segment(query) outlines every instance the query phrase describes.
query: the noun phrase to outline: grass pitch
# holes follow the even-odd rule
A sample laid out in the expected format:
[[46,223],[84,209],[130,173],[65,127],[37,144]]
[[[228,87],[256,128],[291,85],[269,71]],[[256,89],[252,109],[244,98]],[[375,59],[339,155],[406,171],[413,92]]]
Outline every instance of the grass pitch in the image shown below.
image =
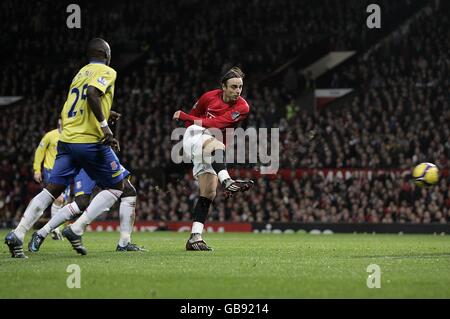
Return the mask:
[[[209,298],[418,298],[450,298],[450,238],[446,236],[422,235],[384,235],[344,234],[324,235],[298,234],[261,234],[243,233],[205,234],[205,240],[216,250],[212,252],[185,252],[184,247],[188,233],[157,232],[155,233],[133,233],[133,241],[148,248],[149,252],[114,252],[119,233],[85,233],[84,242],[88,250],[88,256],[78,256],[67,241],[54,241],[50,238],[46,239],[38,254],[27,253],[29,260],[11,259],[7,246],[2,243],[0,250],[0,298]],[[66,270],[69,264],[78,264],[81,270],[81,288],[69,289],[66,284],[69,274]],[[381,288],[368,289],[367,284],[368,276],[367,267],[372,264],[378,265],[381,270]],[[7,231],[0,231],[2,242]],[[31,234],[26,237],[27,244]]]

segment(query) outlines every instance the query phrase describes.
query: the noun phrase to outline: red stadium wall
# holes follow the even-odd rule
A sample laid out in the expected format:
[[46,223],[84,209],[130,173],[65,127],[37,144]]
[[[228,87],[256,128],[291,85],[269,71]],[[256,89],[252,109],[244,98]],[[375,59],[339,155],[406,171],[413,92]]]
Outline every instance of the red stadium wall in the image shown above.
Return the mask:
[[[411,171],[406,169],[374,169],[356,168],[334,169],[321,169],[307,168],[305,169],[280,169],[277,174],[267,175],[262,175],[259,170],[247,169],[230,169],[230,175],[234,177],[238,176],[243,177],[249,177],[254,178],[267,177],[270,179],[282,178],[286,180],[289,180],[293,178],[300,178],[306,175],[312,176],[315,175],[320,175],[327,179],[333,179],[337,178],[342,179],[357,178],[366,179],[370,179],[374,176],[389,174],[398,177],[405,177],[412,173]],[[442,177],[448,177],[448,168],[440,171]]]
[[[335,232],[340,233],[436,233],[443,233],[450,234],[450,224],[402,224],[364,223],[360,224],[342,223],[336,224],[314,223],[307,224],[291,223],[248,223],[226,222],[208,222],[205,226],[207,232],[251,232],[274,233],[306,232],[319,233]],[[288,180],[295,178],[300,178],[306,175],[320,175],[329,180],[338,179],[343,180],[351,178],[365,180],[369,180],[376,176],[387,175],[392,175],[396,178],[408,178],[411,173],[411,170],[399,169],[368,169],[351,168],[347,169],[280,169],[277,174],[271,175],[266,175],[267,178],[272,179],[282,178]],[[192,223],[190,221],[178,222],[146,221],[137,221],[135,224],[135,231],[141,232],[150,231],[160,231],[164,230],[180,232],[186,231],[190,231]],[[99,221],[91,224],[87,229],[94,231],[119,231],[119,221]],[[236,169],[231,171],[231,175],[236,177],[259,178],[264,176],[259,171],[251,169]],[[442,177],[448,177],[448,169],[441,170]]]
[[[168,231],[166,230],[181,232],[191,230],[192,222],[172,222],[150,221],[137,221],[134,226],[134,231]],[[210,222],[205,225],[206,232],[252,232],[252,227],[251,223],[217,222]],[[86,229],[94,231],[119,231],[119,221],[100,221],[98,222],[94,222]]]
[[[284,233],[286,234],[293,233],[328,234],[337,233],[365,233],[369,234],[376,233],[417,234],[450,234],[450,224],[411,224],[357,223],[341,223],[337,224],[323,223],[283,223],[279,222],[273,223],[255,223],[217,222],[207,222],[205,225],[205,232],[242,232],[265,233],[273,233],[271,234]],[[192,222],[171,222],[144,221],[135,223],[134,232],[145,232],[164,231],[187,232],[191,230]],[[119,231],[119,221],[102,221],[100,222],[95,222],[88,226],[88,230],[97,232],[106,231],[110,232],[115,231]]]

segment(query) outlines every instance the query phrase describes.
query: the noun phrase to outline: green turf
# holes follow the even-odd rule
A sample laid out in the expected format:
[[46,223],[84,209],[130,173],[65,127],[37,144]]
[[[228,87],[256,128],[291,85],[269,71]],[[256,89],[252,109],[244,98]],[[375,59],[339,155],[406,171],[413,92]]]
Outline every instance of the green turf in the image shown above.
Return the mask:
[[[88,233],[83,237],[88,251],[88,256],[79,256],[71,250],[67,241],[61,242],[47,239],[38,254],[27,253],[30,258],[26,260],[10,258],[7,246],[2,244],[0,250],[0,298],[450,298],[450,238],[446,236],[420,235],[366,235],[259,234],[243,233],[205,234],[206,241],[216,249],[212,252],[185,252],[184,247],[187,233],[158,232],[133,234],[134,242],[148,248],[149,252],[137,252],[119,253],[114,251],[118,233]],[[65,271],[69,264],[78,264],[81,268],[81,289],[68,289],[65,283],[70,274]],[[381,289],[368,289],[367,284],[367,266],[374,263],[381,267]],[[0,235],[3,239],[7,232],[1,231]]]

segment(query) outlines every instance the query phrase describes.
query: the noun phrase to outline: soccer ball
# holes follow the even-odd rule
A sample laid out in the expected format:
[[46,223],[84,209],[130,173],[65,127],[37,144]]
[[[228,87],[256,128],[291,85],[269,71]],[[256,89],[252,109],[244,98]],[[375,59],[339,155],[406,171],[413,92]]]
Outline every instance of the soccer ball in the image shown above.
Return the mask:
[[415,184],[420,187],[429,186],[431,186],[437,183],[439,179],[439,170],[436,165],[435,165],[431,163],[428,163],[424,162],[426,163],[421,163],[416,166],[413,170],[412,175]]

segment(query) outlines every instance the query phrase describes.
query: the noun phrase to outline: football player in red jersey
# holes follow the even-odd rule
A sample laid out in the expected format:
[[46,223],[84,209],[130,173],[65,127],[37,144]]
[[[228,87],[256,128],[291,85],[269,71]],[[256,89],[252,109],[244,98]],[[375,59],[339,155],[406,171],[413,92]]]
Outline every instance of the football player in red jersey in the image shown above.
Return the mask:
[[194,218],[191,235],[186,244],[186,250],[212,250],[202,238],[204,225],[210,206],[216,195],[216,191],[219,180],[225,191],[225,196],[228,197],[237,192],[245,191],[253,187],[253,181],[233,180],[226,169],[225,150],[225,145],[213,136],[208,129],[214,128],[222,130],[235,127],[241,121],[247,117],[250,109],[248,104],[240,95],[242,91],[244,74],[239,68],[233,67],[221,78],[221,89],[212,90],[202,95],[188,114],[180,110],[174,113],[173,119],[185,121],[187,129],[183,137],[183,149],[190,157],[194,165],[193,172],[194,178],[198,179],[200,192],[199,198],[194,208]]

